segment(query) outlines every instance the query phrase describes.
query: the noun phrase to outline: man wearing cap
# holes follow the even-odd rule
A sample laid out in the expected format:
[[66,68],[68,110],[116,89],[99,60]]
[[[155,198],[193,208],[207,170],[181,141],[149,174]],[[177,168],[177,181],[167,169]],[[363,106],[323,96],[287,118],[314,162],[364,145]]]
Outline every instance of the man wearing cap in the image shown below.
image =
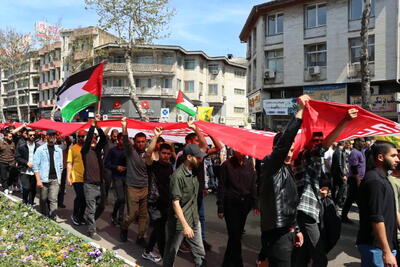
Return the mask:
[[21,178],[20,178],[22,186],[23,192],[23,203],[28,204],[34,206],[34,200],[36,193],[36,181],[32,167],[33,167],[33,157],[34,153],[39,146],[35,143],[35,130],[29,129],[24,137],[27,139],[23,142],[21,142],[19,146],[17,146],[15,157],[18,164],[19,170],[21,174]]
[[70,147],[68,152],[67,163],[67,183],[70,187],[72,185],[75,192],[75,197],[74,202],[73,213],[71,217],[72,222],[76,225],[80,225],[85,223],[84,216],[86,205],[83,182],[84,168],[81,151],[83,145],[87,134],[86,130],[79,130],[77,137],[77,143]]
[[187,144],[183,151],[184,163],[180,165],[176,171],[171,175],[170,186],[170,193],[172,200],[172,206],[169,210],[166,229],[167,233],[167,240],[163,260],[163,267],[173,266],[177,251],[182,241],[185,237],[194,257],[195,266],[205,266],[205,252],[201,235],[201,227],[198,214],[197,199],[199,183],[195,175],[193,175],[193,170],[199,167],[206,153],[202,152],[198,146],[194,144]]
[[59,147],[55,145],[56,139],[56,131],[49,129],[46,134],[47,143],[39,147],[34,154],[33,165],[33,169],[36,179],[37,186],[40,190],[40,210],[42,214],[47,216],[56,221],[56,214],[58,203],[58,197],[59,185],[61,181],[61,177],[63,168],[63,156],[62,151]]

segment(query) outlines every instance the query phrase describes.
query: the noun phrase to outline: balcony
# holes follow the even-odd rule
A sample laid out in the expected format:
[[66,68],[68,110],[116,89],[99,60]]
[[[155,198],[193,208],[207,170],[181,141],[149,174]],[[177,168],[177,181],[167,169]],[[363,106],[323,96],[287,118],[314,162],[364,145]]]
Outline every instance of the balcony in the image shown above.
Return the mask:
[[[137,95],[139,96],[156,97],[160,97],[175,98],[175,90],[171,88],[166,88],[154,87],[148,88],[142,87],[144,88],[136,88]],[[129,97],[130,95],[130,89],[125,87],[106,87],[104,88],[103,89],[103,96]]]
[[39,101],[38,103],[38,107],[41,108],[46,108],[53,107],[53,106],[56,102],[56,100],[52,99],[54,100],[47,100]]
[[45,72],[55,68],[60,68],[61,64],[61,61],[60,60],[57,60],[50,62],[46,64],[40,66],[40,70],[41,72]]
[[[132,69],[134,74],[155,74],[153,73],[160,74],[173,74],[175,71],[174,65],[158,64],[143,64],[133,63],[132,65]],[[107,63],[105,66],[104,71],[126,72],[126,63]]]
[[225,99],[224,100],[224,96],[220,95],[207,95],[205,101],[209,103],[222,104],[223,104]]
[[73,53],[73,59],[76,60],[80,60],[85,59],[91,56],[92,56],[92,51],[90,50],[86,51],[77,51]]
[[59,80],[53,80],[53,81],[41,83],[39,85],[39,89],[41,90],[45,90],[49,89],[56,88],[60,87],[61,83],[61,81]]

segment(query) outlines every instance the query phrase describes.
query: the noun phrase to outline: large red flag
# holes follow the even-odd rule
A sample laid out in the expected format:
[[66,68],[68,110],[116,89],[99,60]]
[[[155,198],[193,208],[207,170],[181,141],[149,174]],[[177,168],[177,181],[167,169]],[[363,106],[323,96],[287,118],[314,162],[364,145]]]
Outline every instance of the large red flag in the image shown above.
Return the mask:
[[311,140],[312,132],[322,132],[326,138],[345,117],[350,108],[355,108],[359,110],[357,118],[350,121],[339,136],[336,141],[364,137],[388,135],[399,135],[400,131],[399,124],[395,122],[367,111],[358,106],[352,105],[314,100],[310,100],[307,104],[303,116],[303,121],[301,131],[296,140],[296,153]]

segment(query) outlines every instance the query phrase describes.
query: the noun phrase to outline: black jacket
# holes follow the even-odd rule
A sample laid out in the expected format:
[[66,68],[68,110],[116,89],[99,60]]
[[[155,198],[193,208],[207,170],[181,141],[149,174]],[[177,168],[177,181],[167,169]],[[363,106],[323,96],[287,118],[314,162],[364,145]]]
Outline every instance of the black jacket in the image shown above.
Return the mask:
[[[97,156],[98,162],[100,169],[100,185],[102,185],[104,180],[103,178],[104,174],[104,167],[102,157],[102,151],[107,141],[106,137],[102,129],[99,127],[97,129],[100,139],[96,145],[95,151]],[[87,166],[87,162],[86,157],[88,153],[91,148],[92,138],[93,140],[94,131],[95,127],[91,126],[86,137],[84,145],[82,146],[81,153],[85,171],[84,174],[84,182],[89,183],[92,181],[88,181],[86,176],[87,176],[86,172],[87,168],[90,168],[90,166]]]
[[[29,150],[26,142],[24,142],[17,146],[15,154],[15,158],[18,165],[18,168],[20,172],[24,172],[26,171],[28,167],[27,164],[29,161]],[[34,145],[35,143],[34,153],[39,146],[35,141]]]
[[342,149],[338,148],[337,147],[333,154],[332,158],[331,173],[333,177],[334,181],[339,181],[345,176],[345,172],[346,157],[345,153]]
[[297,188],[294,180],[294,176],[290,166],[283,164],[302,122],[300,119],[294,118],[288,123],[285,131],[279,140],[271,155],[266,157],[262,168],[263,170],[260,181],[260,197],[261,225],[261,230],[266,231],[278,228],[286,228],[295,227],[297,224],[296,220],[298,200]]

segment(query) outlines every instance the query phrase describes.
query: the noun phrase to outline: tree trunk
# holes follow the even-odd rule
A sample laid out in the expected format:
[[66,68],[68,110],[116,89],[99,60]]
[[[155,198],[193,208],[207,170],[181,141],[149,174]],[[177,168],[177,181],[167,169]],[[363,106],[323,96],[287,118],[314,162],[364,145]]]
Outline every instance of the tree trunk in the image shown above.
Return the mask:
[[56,101],[53,105],[53,107],[51,111],[50,118],[50,120],[54,121],[55,114],[58,108],[57,107],[57,103]]
[[19,121],[21,121],[21,112],[19,102],[19,95],[17,85],[15,74],[15,73],[13,70],[14,76],[14,82],[15,96],[16,102],[17,116]]
[[135,82],[133,77],[132,62],[132,57],[130,49],[125,50],[125,58],[127,71],[129,84],[130,90],[130,99],[132,102],[139,116],[140,120],[147,120],[149,119],[145,116],[144,111],[140,105],[139,100],[136,93],[136,87]]
[[361,39],[361,53],[360,57],[361,73],[361,83],[362,103],[362,107],[367,110],[371,110],[371,106],[370,99],[371,95],[370,86],[370,77],[369,64],[368,41],[368,33],[370,17],[371,9],[371,0],[364,0],[364,8],[362,16],[361,27],[361,33],[360,31]]
[[27,122],[30,123],[31,121],[30,106],[30,98],[29,89],[25,91],[26,96],[27,100]]

